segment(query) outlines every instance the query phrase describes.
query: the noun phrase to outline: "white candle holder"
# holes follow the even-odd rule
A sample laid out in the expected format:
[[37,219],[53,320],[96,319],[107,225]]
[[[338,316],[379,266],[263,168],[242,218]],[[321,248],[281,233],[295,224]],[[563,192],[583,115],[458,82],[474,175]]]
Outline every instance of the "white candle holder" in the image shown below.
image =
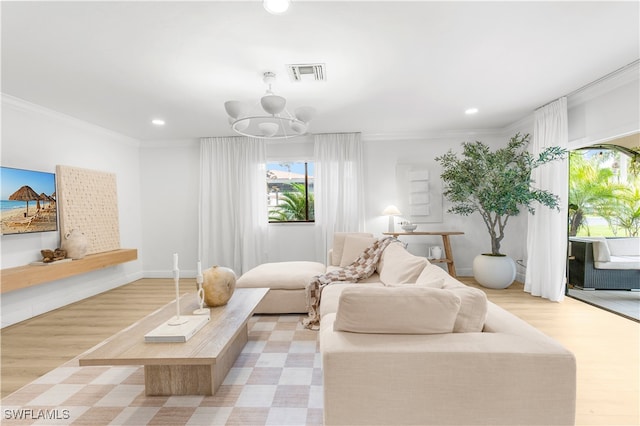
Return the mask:
[[176,316],[169,320],[167,324],[171,326],[176,326],[181,325],[187,323],[189,319],[185,316],[180,316],[180,305],[179,282],[179,277],[178,260],[177,254],[174,254],[174,264],[173,275],[175,287],[176,295]]
[[204,308],[204,290],[202,286],[203,282],[203,278],[202,274],[196,275],[196,281],[198,289],[197,292],[197,298],[199,305],[199,309],[194,310],[193,313],[195,315],[209,315],[210,313],[209,309]]

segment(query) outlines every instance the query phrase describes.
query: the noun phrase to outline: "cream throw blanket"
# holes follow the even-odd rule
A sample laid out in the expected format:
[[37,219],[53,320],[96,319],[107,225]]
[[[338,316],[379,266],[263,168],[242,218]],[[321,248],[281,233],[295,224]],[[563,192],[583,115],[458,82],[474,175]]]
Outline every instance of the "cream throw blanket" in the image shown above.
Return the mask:
[[369,277],[375,272],[377,265],[384,250],[389,244],[398,240],[393,237],[386,237],[376,241],[369,247],[352,263],[346,267],[313,277],[306,287],[306,293],[308,313],[308,317],[303,320],[303,325],[307,328],[316,330],[319,326],[319,309],[321,293],[324,287],[334,282],[341,282],[354,283]]

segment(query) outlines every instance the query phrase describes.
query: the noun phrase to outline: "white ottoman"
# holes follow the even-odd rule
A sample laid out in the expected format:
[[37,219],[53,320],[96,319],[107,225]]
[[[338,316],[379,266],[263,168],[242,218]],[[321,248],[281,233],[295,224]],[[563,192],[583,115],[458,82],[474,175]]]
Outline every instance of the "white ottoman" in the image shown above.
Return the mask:
[[271,313],[275,314],[296,313],[307,313],[306,294],[306,286],[312,277],[326,273],[326,266],[320,262],[300,261],[288,261],[262,264],[248,271],[239,278],[236,283],[236,288],[269,288],[270,290],[257,307],[255,313]]

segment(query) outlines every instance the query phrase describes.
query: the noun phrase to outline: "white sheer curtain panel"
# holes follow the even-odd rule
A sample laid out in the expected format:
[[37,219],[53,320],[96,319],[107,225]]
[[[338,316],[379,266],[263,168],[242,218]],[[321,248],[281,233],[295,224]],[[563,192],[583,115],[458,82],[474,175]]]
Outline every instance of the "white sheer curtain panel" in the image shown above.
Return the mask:
[[[568,233],[567,217],[568,209],[568,158],[545,164],[533,170],[532,179],[538,188],[548,190],[560,197],[560,211],[539,206],[533,215],[529,214],[527,236],[527,264],[524,290],[535,296],[539,296],[554,301],[563,301],[565,292]],[[568,142],[567,100],[563,97],[552,103],[537,110],[535,116],[533,138],[530,149],[534,156],[547,147],[556,146],[567,149]]]
[[231,268],[239,276],[251,268],[265,262],[268,219],[266,195],[266,145],[264,139],[252,139],[244,137],[201,138],[199,218],[199,254],[203,268],[218,265]]
[[364,230],[364,197],[363,192],[362,145],[359,133],[342,133],[340,134],[320,134],[314,136],[315,175],[314,180],[316,247],[318,261],[325,262],[327,251],[332,244],[334,232],[360,232]]

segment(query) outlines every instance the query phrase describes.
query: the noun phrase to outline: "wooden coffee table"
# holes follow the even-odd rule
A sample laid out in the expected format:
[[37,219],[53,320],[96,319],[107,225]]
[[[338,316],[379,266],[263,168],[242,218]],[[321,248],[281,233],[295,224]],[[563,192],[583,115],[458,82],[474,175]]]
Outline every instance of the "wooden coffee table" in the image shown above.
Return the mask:
[[[185,343],[149,343],[144,341],[144,335],[160,324],[175,316],[175,302],[170,303],[104,341],[101,345],[82,355],[79,360],[80,366],[112,365],[143,365],[145,377],[145,393],[150,396],[165,395],[213,395],[222,382],[248,340],[248,321],[258,304],[268,292],[268,288],[242,288],[236,290],[227,305],[210,309],[212,319]],[[188,294],[181,297],[181,314],[190,315],[198,307],[195,295]]]

